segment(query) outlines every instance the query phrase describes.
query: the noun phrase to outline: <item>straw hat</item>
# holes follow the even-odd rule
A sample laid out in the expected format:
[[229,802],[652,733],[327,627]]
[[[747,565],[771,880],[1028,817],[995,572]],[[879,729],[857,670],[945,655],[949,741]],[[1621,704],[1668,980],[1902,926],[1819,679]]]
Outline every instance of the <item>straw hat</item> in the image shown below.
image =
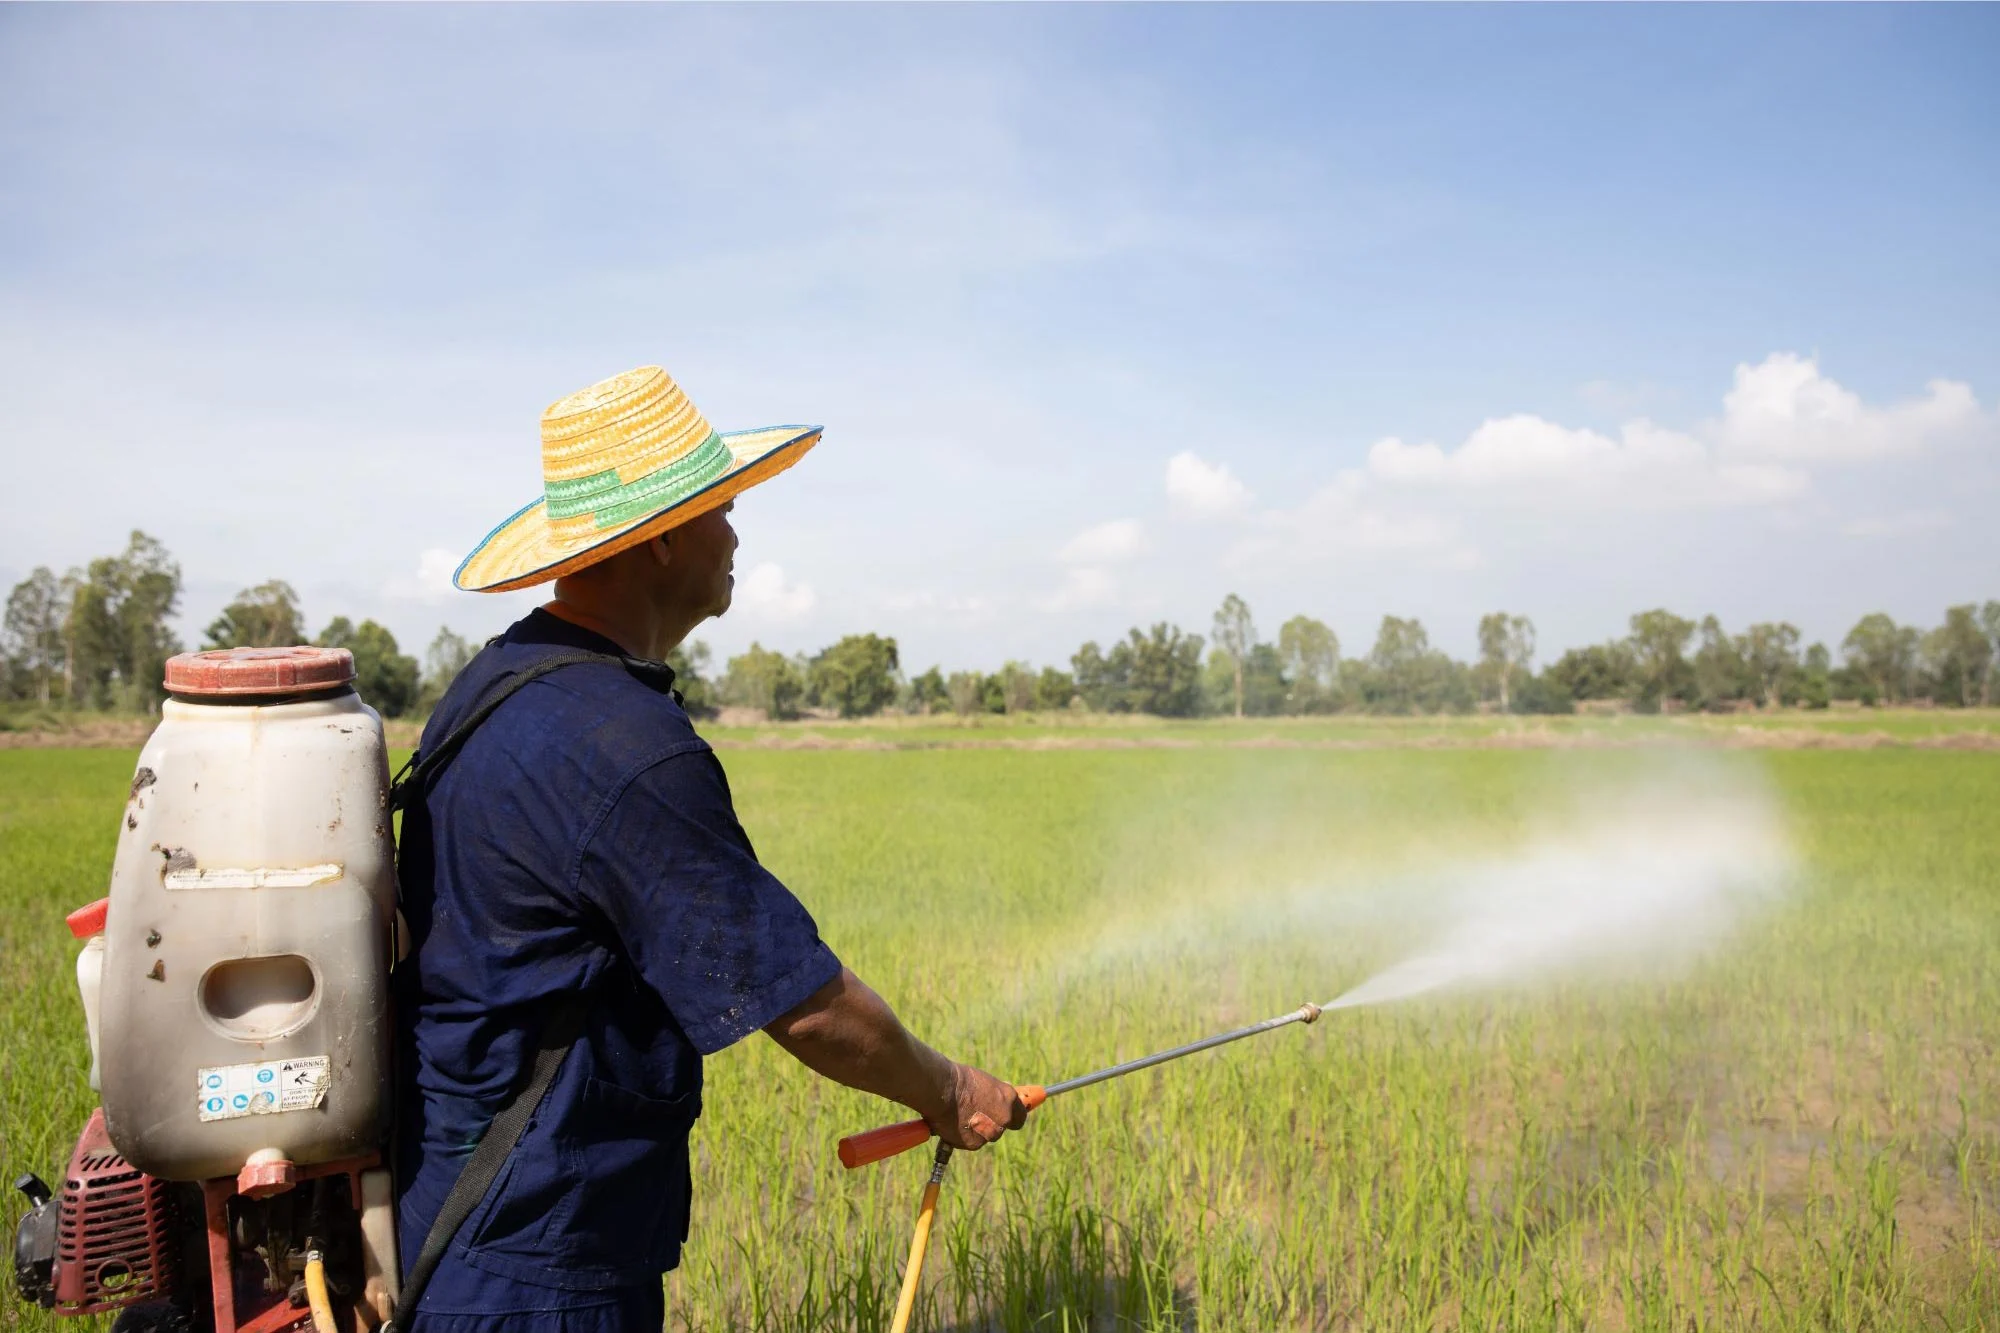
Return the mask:
[[640,543],[722,505],[740,493],[788,468],[820,439],[820,426],[787,425],[730,433],[717,433],[663,369],[650,365],[620,374],[555,402],[546,409],[541,422],[544,495],[500,524],[465,558],[453,577],[458,588],[493,593],[525,587],[561,577]]

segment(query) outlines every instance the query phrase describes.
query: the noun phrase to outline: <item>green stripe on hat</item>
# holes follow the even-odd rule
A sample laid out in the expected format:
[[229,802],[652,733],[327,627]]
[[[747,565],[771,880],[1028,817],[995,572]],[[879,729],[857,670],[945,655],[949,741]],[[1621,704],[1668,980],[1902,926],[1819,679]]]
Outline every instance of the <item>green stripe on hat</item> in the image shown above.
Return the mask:
[[546,484],[547,515],[552,519],[567,519],[589,514],[598,529],[611,528],[677,504],[714,482],[730,469],[734,457],[718,433],[711,431],[704,442],[681,458],[633,480],[620,483],[616,468],[567,481]]

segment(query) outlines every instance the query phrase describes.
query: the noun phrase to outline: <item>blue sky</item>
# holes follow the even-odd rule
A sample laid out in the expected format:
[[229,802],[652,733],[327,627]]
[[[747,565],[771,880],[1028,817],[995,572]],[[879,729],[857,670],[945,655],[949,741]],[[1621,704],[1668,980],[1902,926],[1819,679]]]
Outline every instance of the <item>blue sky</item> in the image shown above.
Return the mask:
[[1225,592],[1245,595],[1266,635],[1297,611],[1320,616],[1359,654],[1384,613],[1421,616],[1440,645],[1468,654],[1479,613],[1502,608],[1534,618],[1545,653],[1618,634],[1635,609],[1792,621],[1829,642],[1872,609],[1931,624],[1949,602],[2000,596],[2000,82],[2000,8],[1982,7],[1360,7],[136,8],[0,7],[0,443],[15,497],[0,533],[0,579],[110,551],[140,525],[183,560],[189,640],[237,587],[281,576],[301,590],[310,621],[373,614],[419,651],[440,623],[484,635],[534,601],[447,592],[442,575],[489,527],[538,492],[537,415],[548,401],[630,365],[663,363],[721,428],[821,421],[826,441],[797,470],[740,503],[739,606],[702,638],[810,650],[854,629],[895,633],[910,667],[1064,661],[1079,642],[1164,617],[1201,632]]

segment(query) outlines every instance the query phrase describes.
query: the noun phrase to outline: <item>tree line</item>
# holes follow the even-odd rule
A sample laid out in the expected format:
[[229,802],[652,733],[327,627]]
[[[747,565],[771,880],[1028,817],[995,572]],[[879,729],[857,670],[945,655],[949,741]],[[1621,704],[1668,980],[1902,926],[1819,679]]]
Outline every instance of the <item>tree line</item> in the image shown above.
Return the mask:
[[[135,529],[123,551],[61,574],[40,566],[11,590],[0,625],[0,699],[57,707],[150,713],[162,700],[164,662],[187,647],[171,627],[182,593],[181,569],[158,540]],[[392,632],[373,620],[336,616],[310,638],[296,591],[279,579],[242,590],[207,628],[199,648],[264,647],[309,643],[349,649],[355,660],[357,690],[388,717],[427,712],[473,652],[463,637],[441,629],[422,662],[402,652]]]
[[1337,634],[1321,620],[1299,614],[1282,623],[1274,640],[1261,637],[1247,602],[1232,593],[1216,611],[1207,640],[1164,621],[1109,643],[1085,642],[1063,668],[1009,661],[996,672],[902,674],[895,640],[872,634],[847,636],[818,654],[789,656],[753,644],[710,681],[705,648],[682,666],[692,709],[738,704],[783,719],[817,708],[851,718],[886,711],[972,715],[1077,709],[1162,716],[1451,713],[1485,708],[1524,714],[1566,713],[1597,704],[1645,712],[1912,703],[1959,707],[1992,704],[2000,672],[2000,600],[1949,607],[1942,624],[1926,632],[1877,612],[1863,617],[1841,642],[1839,664],[1825,644],[1804,645],[1795,625],[1765,621],[1731,635],[1713,614],[1697,621],[1660,609],[1635,614],[1624,637],[1566,652],[1537,670],[1535,627],[1526,616],[1495,611],[1479,620],[1477,660],[1463,662],[1434,647],[1418,619],[1385,615],[1366,656],[1343,657]]
[[[1419,619],[1385,615],[1366,656],[1344,657],[1335,631],[1315,617],[1294,615],[1266,640],[1245,600],[1231,593],[1214,613],[1207,638],[1163,621],[1102,645],[1087,641],[1062,668],[1009,660],[999,670],[905,673],[894,637],[850,634],[815,654],[787,655],[755,644],[715,670],[707,645],[693,641],[671,656],[689,709],[700,717],[734,705],[784,720],[815,711],[851,718],[885,713],[978,715],[1070,710],[1167,716],[1465,712],[1564,713],[1594,705],[1658,711],[1923,703],[1957,707],[1992,704],[2000,674],[2000,601],[1952,606],[1932,629],[1897,624],[1883,612],[1862,616],[1834,652],[1783,621],[1758,623],[1732,635],[1713,614],[1696,621],[1659,608],[1631,616],[1626,636],[1568,651],[1537,669],[1535,627],[1526,616],[1495,611],[1478,622],[1478,658],[1465,663],[1434,647]],[[61,574],[39,567],[11,591],[0,626],[0,700],[142,712],[158,708],[164,660],[184,647],[170,626],[181,595],[181,569],[156,539],[135,530],[123,551]],[[352,651],[362,696],[386,715],[426,714],[476,649],[449,628],[439,630],[420,663],[377,621],[335,616],[310,640],[297,593],[273,579],[241,591],[206,629],[201,648],[316,643]]]

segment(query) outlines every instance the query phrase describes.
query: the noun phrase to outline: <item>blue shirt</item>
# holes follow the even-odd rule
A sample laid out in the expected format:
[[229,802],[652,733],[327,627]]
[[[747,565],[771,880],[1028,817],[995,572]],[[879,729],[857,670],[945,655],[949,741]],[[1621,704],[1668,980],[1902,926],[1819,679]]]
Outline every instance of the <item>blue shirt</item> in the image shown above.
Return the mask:
[[[407,1270],[453,1182],[509,1091],[520,1083],[547,1014],[566,996],[588,997],[585,1029],[493,1187],[460,1231],[421,1304],[427,1315],[503,1315],[564,1309],[613,1311],[676,1265],[689,1220],[688,1136],[701,1107],[702,1059],[782,1016],[840,972],[804,906],[760,864],[736,817],[723,769],[671,691],[614,663],[569,665],[528,684],[487,718],[404,817],[397,868],[413,949],[397,970],[399,1243]],[[620,651],[604,638],[538,609],[481,652],[453,683],[426,726],[422,745],[433,746],[503,677],[561,650]]]

